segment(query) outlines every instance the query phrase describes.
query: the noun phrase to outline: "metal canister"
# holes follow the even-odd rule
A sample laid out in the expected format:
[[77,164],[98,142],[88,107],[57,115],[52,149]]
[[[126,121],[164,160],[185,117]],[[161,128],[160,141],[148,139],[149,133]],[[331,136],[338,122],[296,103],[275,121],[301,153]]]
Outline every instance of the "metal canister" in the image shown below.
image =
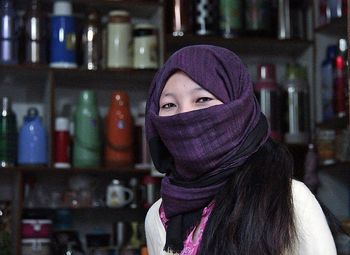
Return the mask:
[[107,67],[112,68],[127,68],[132,67],[132,37],[131,20],[130,16],[128,12],[123,10],[115,10],[110,12],[109,13],[109,19],[107,27],[107,38],[108,36],[107,45],[107,54],[108,52],[107,61]]
[[213,0],[196,0],[195,3],[195,33],[199,35],[209,35],[214,34],[217,32],[218,22],[218,2],[217,0],[211,1]]
[[281,124],[281,94],[278,86],[276,82],[275,67],[273,64],[259,64],[258,67],[258,79],[254,86],[261,108],[261,110],[267,118],[269,122],[271,129],[271,138],[272,138],[278,141],[282,141]]
[[136,24],[133,31],[134,41],[133,45],[134,49],[133,64],[134,68],[158,68],[158,46],[156,29],[154,25],[148,24]]
[[90,70],[94,70],[98,69],[100,65],[101,51],[101,42],[102,44],[101,32],[99,24],[99,16],[97,12],[93,11],[88,14],[86,24],[85,24],[82,36],[83,50],[83,65],[86,69]]
[[16,23],[17,17],[14,9],[12,0],[4,0],[0,2],[0,63],[5,64],[18,64],[18,33],[16,30]]
[[25,37],[26,45],[25,62],[28,64],[44,64],[46,61],[45,50],[46,52],[45,45],[45,30],[44,26],[45,22],[45,18],[42,12],[41,7],[40,0],[32,0],[29,5],[25,17]]
[[220,31],[223,36],[227,38],[229,38],[237,36],[242,32],[243,24],[242,5],[242,1],[240,0],[220,0]]
[[286,80],[283,87],[284,89],[284,94],[286,105],[284,114],[286,114],[285,133],[284,139],[286,143],[291,144],[307,144],[308,140],[309,122],[308,124],[309,116],[309,106],[308,91],[305,74],[305,69],[297,64],[291,64],[287,66],[286,76]]

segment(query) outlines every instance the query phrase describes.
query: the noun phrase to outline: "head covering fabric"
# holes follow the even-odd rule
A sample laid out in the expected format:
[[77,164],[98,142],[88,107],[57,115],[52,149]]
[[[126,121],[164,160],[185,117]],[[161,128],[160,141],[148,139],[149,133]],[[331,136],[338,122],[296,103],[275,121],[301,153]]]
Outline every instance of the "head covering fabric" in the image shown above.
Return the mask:
[[[162,181],[161,195],[163,199],[164,212],[169,221],[179,216],[190,214],[205,207],[213,198],[224,184],[229,176],[265,143],[269,135],[269,130],[265,116],[261,112],[258,101],[255,97],[251,80],[246,68],[237,55],[226,49],[219,47],[207,45],[197,45],[183,48],[173,54],[157,73],[151,85],[146,111],[146,133],[153,161],[158,170],[166,174]],[[182,71],[195,82],[221,100],[223,104],[199,110],[177,114],[172,116],[159,116],[159,100],[163,89],[168,79],[178,71]],[[172,230],[168,226],[167,235]],[[171,248],[172,244],[167,241],[167,245]],[[168,236],[175,236],[173,232]],[[178,245],[174,250],[178,252]]]

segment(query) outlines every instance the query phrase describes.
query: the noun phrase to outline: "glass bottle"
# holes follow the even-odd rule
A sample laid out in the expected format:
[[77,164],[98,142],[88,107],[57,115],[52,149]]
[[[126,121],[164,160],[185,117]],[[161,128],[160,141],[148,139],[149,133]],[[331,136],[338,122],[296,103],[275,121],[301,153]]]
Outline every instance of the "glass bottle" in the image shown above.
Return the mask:
[[278,141],[282,141],[281,122],[281,93],[276,81],[275,68],[274,64],[260,64],[258,67],[258,79],[254,87],[261,107],[261,111],[264,113],[268,120],[271,128],[271,138],[272,138]]
[[195,33],[198,35],[212,35],[217,33],[218,31],[218,0],[195,0],[195,22],[194,20]]
[[40,0],[31,0],[28,6],[25,16],[25,63],[30,64],[43,64],[46,62],[46,58],[45,54],[46,50],[45,47],[46,43],[45,32],[45,18],[41,8],[41,4]]
[[243,14],[242,1],[240,0],[220,0],[220,31],[222,35],[226,38],[238,37],[237,36],[242,32],[243,24]]
[[18,18],[16,14],[14,9],[12,0],[1,0],[0,3],[0,64],[18,64],[18,37],[19,35],[17,29],[17,24]]
[[11,107],[11,103],[8,97],[2,97],[2,109],[0,117],[0,161],[1,167],[14,166],[16,161],[17,143],[17,125],[16,116]]
[[99,14],[95,11],[90,11],[88,15],[86,23],[84,27],[82,38],[83,48],[83,65],[85,69],[91,70],[95,70],[99,68],[101,55],[101,32],[99,22]]
[[76,109],[74,116],[74,132],[73,161],[73,166],[82,168],[87,167],[96,167],[100,166],[101,162],[101,146],[100,123],[100,119],[97,106],[96,97],[95,93],[89,90],[85,90],[80,93],[79,102]]
[[308,122],[309,118],[308,97],[308,90],[306,82],[305,72],[303,68],[296,64],[291,64],[287,66],[286,76],[286,80],[283,85],[283,90],[285,106],[285,111],[282,113],[286,115],[285,132],[284,139],[287,144],[306,144],[308,140],[308,135],[309,127]]
[[168,21],[170,25],[171,23],[170,33],[174,36],[182,36],[187,33],[191,34],[192,32],[193,27],[192,16],[193,16],[192,9],[192,1],[184,0],[172,0],[170,6],[171,11],[171,15],[168,17],[172,19]]

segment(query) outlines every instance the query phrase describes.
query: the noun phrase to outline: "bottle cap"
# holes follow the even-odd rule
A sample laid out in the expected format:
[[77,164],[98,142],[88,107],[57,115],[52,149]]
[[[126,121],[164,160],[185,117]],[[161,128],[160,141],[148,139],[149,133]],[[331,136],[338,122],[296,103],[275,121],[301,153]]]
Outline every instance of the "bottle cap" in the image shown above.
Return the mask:
[[79,102],[81,104],[89,104],[87,105],[91,104],[95,105],[96,103],[96,93],[95,95],[94,91],[90,90],[85,90],[80,93]]
[[344,38],[340,39],[339,40],[338,44],[340,52],[345,52],[347,49],[347,43],[346,39],[342,39]]
[[109,16],[122,16],[124,17],[129,16],[129,12],[128,12],[124,10],[113,10],[109,12]]
[[329,45],[327,48],[326,58],[329,60],[333,60],[335,57],[337,53],[337,46],[335,45]]
[[69,131],[69,122],[68,118],[62,117],[58,117],[57,119],[56,117],[55,126],[55,130],[58,131]]
[[61,16],[68,16],[72,15],[72,4],[68,1],[56,1],[54,4],[54,6],[53,11],[54,15]]
[[39,115],[39,113],[38,109],[34,107],[30,107],[27,111],[27,117],[33,118]]

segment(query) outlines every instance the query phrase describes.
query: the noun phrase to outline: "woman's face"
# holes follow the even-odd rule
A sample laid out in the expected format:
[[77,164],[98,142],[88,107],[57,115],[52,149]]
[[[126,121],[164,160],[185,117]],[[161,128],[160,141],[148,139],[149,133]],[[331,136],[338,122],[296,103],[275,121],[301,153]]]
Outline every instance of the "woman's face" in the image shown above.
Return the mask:
[[224,103],[218,99],[212,94],[203,88],[191,79],[183,72],[177,72],[171,76],[166,83],[161,95],[159,103],[160,107],[159,112],[159,116],[169,116],[181,113],[202,109],[217,105]]

